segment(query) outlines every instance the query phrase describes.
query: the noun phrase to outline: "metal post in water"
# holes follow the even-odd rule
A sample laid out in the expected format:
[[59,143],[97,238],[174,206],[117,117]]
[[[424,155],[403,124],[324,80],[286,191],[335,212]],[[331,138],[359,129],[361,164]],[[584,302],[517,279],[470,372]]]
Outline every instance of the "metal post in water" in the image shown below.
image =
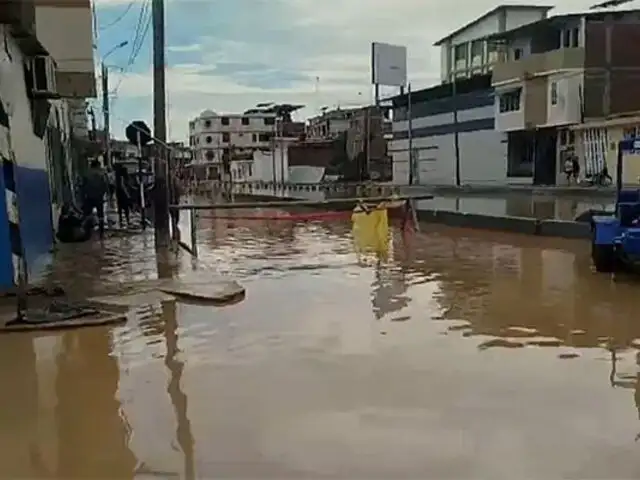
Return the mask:
[[192,208],[189,210],[190,214],[190,234],[192,255],[197,258],[198,257],[197,240],[197,211]]
[[146,230],[146,210],[144,188],[144,181],[142,167],[142,163],[143,157],[141,141],[141,135],[139,131],[137,131],[137,137],[138,159],[138,174],[140,193],[141,219],[141,226],[143,230]]

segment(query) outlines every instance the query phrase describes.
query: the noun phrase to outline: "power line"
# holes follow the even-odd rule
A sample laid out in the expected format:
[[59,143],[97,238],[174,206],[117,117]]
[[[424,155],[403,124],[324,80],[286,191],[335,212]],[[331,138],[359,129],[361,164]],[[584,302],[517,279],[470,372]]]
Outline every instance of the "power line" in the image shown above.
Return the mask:
[[[143,20],[145,11],[148,11],[148,6],[149,2],[148,0],[142,5],[138,21],[138,25],[136,29],[136,33],[134,37],[132,50],[126,65],[121,70],[121,75],[112,95],[115,99],[122,84],[131,67],[132,67],[141,51],[150,28],[152,18],[149,11],[146,20]],[[143,22],[147,23],[142,27]]]
[[100,27],[100,30],[103,31],[115,25],[124,19],[124,18],[131,10],[136,0],[132,0],[127,6],[123,13],[121,14],[114,20],[108,24],[102,27]]

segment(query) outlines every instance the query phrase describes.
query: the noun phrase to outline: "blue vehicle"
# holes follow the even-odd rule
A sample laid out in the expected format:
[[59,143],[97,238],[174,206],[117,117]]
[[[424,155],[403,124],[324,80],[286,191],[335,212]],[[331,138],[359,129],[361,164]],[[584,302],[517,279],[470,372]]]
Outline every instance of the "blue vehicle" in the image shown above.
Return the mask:
[[592,216],[592,258],[595,269],[599,272],[613,272],[621,270],[629,270],[636,266],[640,266],[640,189],[623,189],[622,183],[623,175],[623,161],[625,153],[635,153],[640,152],[640,138],[632,138],[620,141],[618,147],[616,185],[616,200],[615,211],[610,214],[601,214]]

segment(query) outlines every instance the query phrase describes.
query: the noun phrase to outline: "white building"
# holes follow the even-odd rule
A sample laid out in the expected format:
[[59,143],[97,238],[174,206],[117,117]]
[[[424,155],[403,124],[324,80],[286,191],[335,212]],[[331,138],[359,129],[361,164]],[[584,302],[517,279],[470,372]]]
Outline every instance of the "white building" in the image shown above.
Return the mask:
[[[507,149],[506,134],[494,130],[495,117],[493,93],[490,76],[486,75],[458,81],[458,93],[456,99],[452,99],[451,84],[445,84],[412,93],[412,136],[411,145],[417,173],[414,183],[425,185],[453,185],[456,181],[456,131],[457,133],[461,184],[496,184],[505,183],[507,179]],[[409,179],[409,126],[407,106],[408,99],[406,94],[393,99],[393,139],[388,147],[393,159],[393,182],[399,184],[407,184]],[[457,102],[457,123],[454,117],[454,102]]]
[[210,110],[206,110],[198,117],[189,123],[190,146],[193,150],[193,164],[204,164],[221,165],[225,159],[238,160],[245,158],[253,158],[253,153],[257,150],[270,151],[277,130],[276,113],[224,114],[218,114]]
[[502,5],[495,8],[451,33],[433,44],[441,48],[441,79],[443,83],[451,81],[455,78],[466,78],[473,75],[490,73],[493,64],[498,60],[498,54],[495,44],[487,41],[485,37],[493,34],[505,32],[536,21],[546,18],[547,13],[554,7],[529,5]]

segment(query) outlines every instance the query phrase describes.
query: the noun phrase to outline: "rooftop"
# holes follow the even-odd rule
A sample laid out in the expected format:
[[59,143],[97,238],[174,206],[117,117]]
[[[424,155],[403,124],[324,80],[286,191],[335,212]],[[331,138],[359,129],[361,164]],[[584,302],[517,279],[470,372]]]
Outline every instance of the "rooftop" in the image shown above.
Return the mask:
[[440,46],[448,40],[456,36],[484,20],[494,15],[506,10],[539,10],[545,12],[553,9],[553,6],[529,5],[507,4],[503,5],[500,5],[471,21],[434,43],[434,46]]
[[514,29],[489,35],[483,38],[487,40],[504,40],[525,35],[541,27],[558,25],[556,26],[561,26],[569,21],[574,19],[587,18],[588,20],[603,21],[608,17],[614,19],[619,18],[624,16],[635,15],[640,19],[640,9],[633,9],[631,10],[619,10],[609,11],[587,12],[559,15],[550,17],[518,27]]

